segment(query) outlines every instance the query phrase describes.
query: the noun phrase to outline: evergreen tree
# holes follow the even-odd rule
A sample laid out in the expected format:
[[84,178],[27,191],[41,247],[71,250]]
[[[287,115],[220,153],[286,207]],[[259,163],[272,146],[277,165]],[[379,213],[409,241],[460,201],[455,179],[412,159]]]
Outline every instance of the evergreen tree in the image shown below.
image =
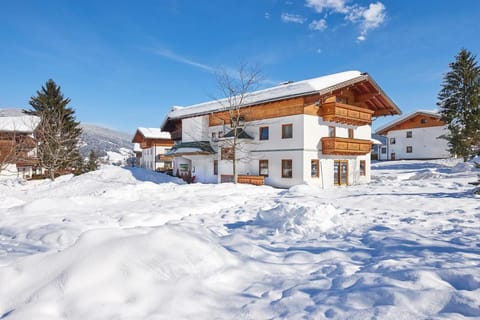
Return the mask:
[[99,166],[99,159],[96,153],[92,150],[91,150],[89,155],[88,160],[85,166],[85,172],[88,172],[97,170]]
[[37,93],[37,95],[32,97],[29,102],[33,109],[25,111],[28,114],[35,115],[40,118],[40,123],[35,133],[38,144],[37,156],[40,166],[44,168],[48,173],[51,179],[54,180],[56,175],[72,170],[79,163],[80,155],[78,147],[79,138],[82,131],[79,123],[75,119],[75,111],[68,106],[70,99],[63,96],[61,89],[51,78]]
[[455,62],[448,64],[451,70],[445,74],[443,79],[442,88],[438,96],[439,101],[437,104],[440,108],[442,119],[448,126],[449,132],[446,137],[452,154],[463,157],[465,161],[471,157],[478,154],[480,150],[480,85],[480,68],[477,64],[475,57],[467,49],[462,49],[456,57]]

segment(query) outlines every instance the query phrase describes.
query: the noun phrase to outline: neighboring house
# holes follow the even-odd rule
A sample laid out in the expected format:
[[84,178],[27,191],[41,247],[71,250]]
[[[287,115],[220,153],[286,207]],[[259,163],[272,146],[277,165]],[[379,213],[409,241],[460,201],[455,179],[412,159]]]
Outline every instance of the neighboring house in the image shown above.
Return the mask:
[[441,120],[440,114],[430,111],[416,111],[401,117],[377,129],[375,134],[387,136],[387,144],[386,159],[381,160],[423,159],[429,159],[450,158],[447,140],[440,137],[448,133],[446,124]]
[[21,109],[0,109],[0,175],[16,175],[25,178],[31,178],[34,173],[42,173],[36,160],[36,143],[34,137],[34,132],[40,121],[39,117],[24,114]]
[[371,159],[374,160],[387,160],[387,137],[381,135],[373,134],[372,135],[372,142],[373,142],[371,155]]
[[[268,89],[253,92],[247,95],[240,109],[244,122],[240,136],[241,145],[237,152],[237,170],[239,177],[252,176],[264,176],[266,184],[278,187],[287,187],[304,183],[316,184],[326,189],[335,185],[349,185],[370,182],[371,121],[372,117],[400,114],[400,110],[368,74],[355,71],[349,71],[308,80],[288,83]],[[163,131],[169,131],[176,144],[169,153],[174,157],[173,170],[181,175],[188,173],[195,177],[195,181],[206,183],[215,183],[232,181],[233,165],[230,142],[233,136],[228,114],[223,106],[225,99],[184,107],[175,107],[168,113],[161,126]]]
[[144,168],[157,171],[167,171],[172,169],[172,157],[164,155],[173,145],[173,141],[171,140],[169,132],[163,132],[158,128],[147,128],[139,127],[136,131],[132,143],[137,144],[137,142],[141,152],[141,156],[138,157],[140,153],[138,149],[134,151],[137,155],[137,165]]
[[142,155],[142,150],[139,143],[133,143],[133,151],[135,155],[135,157],[132,161],[132,166],[140,166]]

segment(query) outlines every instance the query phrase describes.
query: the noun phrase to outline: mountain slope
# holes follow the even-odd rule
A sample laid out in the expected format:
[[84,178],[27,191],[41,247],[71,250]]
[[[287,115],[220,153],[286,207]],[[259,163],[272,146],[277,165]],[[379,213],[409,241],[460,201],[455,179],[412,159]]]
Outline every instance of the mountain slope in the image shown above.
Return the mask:
[[83,132],[81,136],[80,153],[81,151],[82,156],[87,157],[92,149],[99,157],[107,156],[111,152],[122,154],[129,153],[133,153],[133,144],[131,143],[132,135],[128,133],[118,131],[90,124],[81,124]]

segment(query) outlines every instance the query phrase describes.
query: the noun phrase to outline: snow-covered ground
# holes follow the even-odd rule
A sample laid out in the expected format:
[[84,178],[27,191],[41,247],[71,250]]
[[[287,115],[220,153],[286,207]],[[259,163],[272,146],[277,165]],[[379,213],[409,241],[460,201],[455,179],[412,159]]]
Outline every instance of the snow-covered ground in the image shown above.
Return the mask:
[[480,316],[480,197],[473,194],[468,182],[477,180],[477,171],[473,165],[444,160],[374,163],[372,184],[331,190],[320,190],[313,186],[303,185],[286,190],[233,184],[209,185],[198,184],[186,185],[172,178],[140,169],[109,166],[78,177],[66,176],[53,181],[0,180],[0,319],[384,319],[461,319]]

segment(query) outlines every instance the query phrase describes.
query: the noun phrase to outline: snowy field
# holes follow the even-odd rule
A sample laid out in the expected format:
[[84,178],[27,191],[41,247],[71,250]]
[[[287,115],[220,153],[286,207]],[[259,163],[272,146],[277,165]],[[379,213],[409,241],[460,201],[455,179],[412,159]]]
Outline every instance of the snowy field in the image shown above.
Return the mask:
[[468,182],[475,181],[479,172],[470,164],[447,161],[373,163],[372,184],[324,191],[306,184],[286,190],[244,185],[185,185],[172,178],[140,169],[129,169],[111,166],[77,177],[65,176],[54,182],[0,180],[0,319],[325,319],[453,319],[480,318],[480,197],[474,195]]

